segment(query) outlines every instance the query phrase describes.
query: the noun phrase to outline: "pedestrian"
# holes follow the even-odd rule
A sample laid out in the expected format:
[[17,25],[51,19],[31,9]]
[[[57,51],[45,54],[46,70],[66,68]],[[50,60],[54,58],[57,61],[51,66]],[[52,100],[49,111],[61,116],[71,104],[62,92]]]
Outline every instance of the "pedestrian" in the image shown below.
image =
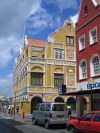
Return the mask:
[[12,117],[14,105],[11,105],[11,115]]
[[10,114],[11,110],[11,105],[9,105],[8,108],[8,114]]
[[4,107],[5,113],[6,115],[6,104]]
[[68,110],[68,118],[71,118],[72,111],[70,110]]
[[16,109],[17,114],[19,111],[19,106],[17,104]]

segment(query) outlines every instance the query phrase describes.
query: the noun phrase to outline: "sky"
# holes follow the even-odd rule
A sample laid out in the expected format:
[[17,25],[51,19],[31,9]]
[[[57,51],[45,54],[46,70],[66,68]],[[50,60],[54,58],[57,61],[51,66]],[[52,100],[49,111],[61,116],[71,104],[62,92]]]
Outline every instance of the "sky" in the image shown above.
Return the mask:
[[24,41],[24,37],[26,36],[33,39],[47,41],[47,39],[50,34],[63,26],[65,20],[69,18],[72,19],[73,23],[76,23],[79,11],[80,4],[80,0],[0,0],[0,95],[4,95],[11,96],[12,91],[12,76],[14,64],[14,61],[18,51],[19,45],[23,45]]

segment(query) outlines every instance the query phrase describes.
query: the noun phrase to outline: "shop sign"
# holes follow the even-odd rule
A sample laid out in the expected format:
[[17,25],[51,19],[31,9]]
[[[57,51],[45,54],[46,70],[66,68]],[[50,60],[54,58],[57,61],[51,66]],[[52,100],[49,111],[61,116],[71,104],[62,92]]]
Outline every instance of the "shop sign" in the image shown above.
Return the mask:
[[98,82],[91,84],[87,84],[87,89],[95,88],[99,88],[100,86],[100,82]]
[[58,88],[58,93],[61,94],[62,94],[62,85],[59,85]]

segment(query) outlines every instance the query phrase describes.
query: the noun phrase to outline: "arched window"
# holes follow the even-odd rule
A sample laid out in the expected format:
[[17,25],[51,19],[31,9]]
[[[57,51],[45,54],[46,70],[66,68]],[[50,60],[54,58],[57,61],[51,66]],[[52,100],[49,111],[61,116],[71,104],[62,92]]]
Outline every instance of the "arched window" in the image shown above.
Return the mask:
[[93,69],[94,75],[96,75],[100,74],[100,64],[99,57],[97,56],[95,56],[92,61]]
[[82,61],[81,62],[79,67],[79,71],[80,79],[88,78],[87,77],[87,65],[85,60],[84,60]]

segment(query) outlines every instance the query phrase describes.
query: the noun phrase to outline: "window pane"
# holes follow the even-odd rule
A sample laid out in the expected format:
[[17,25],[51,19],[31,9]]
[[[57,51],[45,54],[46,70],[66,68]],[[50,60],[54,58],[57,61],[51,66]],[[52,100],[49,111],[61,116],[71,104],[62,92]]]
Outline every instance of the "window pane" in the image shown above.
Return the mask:
[[41,86],[43,85],[43,73],[36,73],[32,72],[31,75],[31,83],[32,85]]
[[81,50],[85,48],[85,36],[84,35],[80,37],[79,40],[79,50]]
[[94,43],[97,41],[97,37],[96,28],[95,28],[91,30],[90,33],[90,39],[92,40],[90,40],[92,45]]
[[62,74],[54,74],[54,86],[58,86],[64,83],[64,75]]
[[48,104],[46,106],[46,111],[50,111],[51,106],[52,105]]
[[81,65],[82,78],[86,78],[87,76],[87,68],[85,60]]
[[62,104],[54,104],[52,107],[52,111],[66,111],[66,105]]
[[64,50],[62,49],[54,49],[54,53],[55,59],[63,59],[64,58],[63,53],[64,55]]
[[96,114],[95,118],[94,119],[95,122],[100,122],[100,114]]
[[86,15],[88,15],[88,8],[87,5],[84,9]]
[[99,58],[97,57],[96,56],[93,60],[93,65],[94,73],[95,75],[100,73],[100,67]]
[[74,37],[72,36],[66,36],[66,43],[69,44],[74,44]]
[[90,121],[92,118],[94,114],[88,114],[84,116],[81,120],[88,121]]
[[71,24],[67,24],[67,28],[70,29],[71,29]]

